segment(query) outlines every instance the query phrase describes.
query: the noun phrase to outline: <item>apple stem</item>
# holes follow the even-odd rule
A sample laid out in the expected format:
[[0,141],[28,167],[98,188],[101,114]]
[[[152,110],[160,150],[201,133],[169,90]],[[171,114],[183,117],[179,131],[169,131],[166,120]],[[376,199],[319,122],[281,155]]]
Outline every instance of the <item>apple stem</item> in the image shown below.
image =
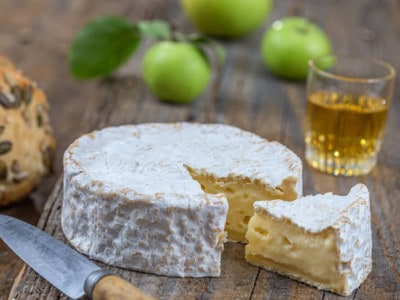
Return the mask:
[[308,28],[304,27],[300,27],[296,28],[296,31],[301,34],[305,35],[309,32]]

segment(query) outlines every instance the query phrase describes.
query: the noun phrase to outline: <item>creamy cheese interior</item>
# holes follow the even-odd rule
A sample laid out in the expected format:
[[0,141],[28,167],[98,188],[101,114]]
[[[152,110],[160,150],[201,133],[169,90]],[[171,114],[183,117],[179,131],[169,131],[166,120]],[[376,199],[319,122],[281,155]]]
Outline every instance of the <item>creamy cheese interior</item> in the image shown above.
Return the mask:
[[193,179],[199,182],[204,192],[214,194],[223,193],[227,198],[229,205],[229,209],[225,229],[228,235],[228,239],[232,241],[242,242],[246,242],[245,236],[250,218],[254,215],[253,202],[261,200],[269,200],[273,199],[292,200],[296,199],[298,195],[294,189],[296,182],[295,178],[283,181],[282,185],[274,189],[268,187],[257,181],[253,181],[247,178],[238,177],[220,178],[216,178],[208,174],[191,168],[186,166]]
[[246,237],[248,241],[245,252],[245,259],[251,263],[307,283],[323,288],[328,287],[334,290],[342,290],[345,283],[344,275],[339,272],[340,261],[337,246],[337,238],[333,229],[326,229],[318,233],[310,233],[295,225],[285,218],[277,219],[267,215],[259,215],[257,212],[251,219],[249,223],[249,228]]

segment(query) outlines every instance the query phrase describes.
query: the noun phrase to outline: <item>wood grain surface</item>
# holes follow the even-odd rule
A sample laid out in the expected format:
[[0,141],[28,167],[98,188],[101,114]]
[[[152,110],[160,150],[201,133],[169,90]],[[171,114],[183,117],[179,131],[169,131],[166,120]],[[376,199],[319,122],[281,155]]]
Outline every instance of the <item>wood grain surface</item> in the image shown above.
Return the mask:
[[[88,21],[97,16],[114,14],[125,16],[134,22],[143,19],[162,19],[170,21],[183,32],[194,32],[193,28],[181,11],[178,0],[120,0],[116,1],[16,0],[0,0],[0,52],[8,57],[46,92],[51,106],[51,118],[57,141],[54,175],[45,181],[39,189],[21,203],[0,209],[0,213],[16,216],[38,226],[66,243],[60,227],[60,213],[62,198],[62,155],[68,144],[85,132],[111,125],[180,121],[213,122],[231,124],[256,133],[270,140],[276,140],[286,145],[303,159],[304,164],[303,183],[304,194],[331,192],[344,195],[357,182],[365,183],[370,190],[373,234],[373,271],[359,289],[348,297],[340,297],[245,263],[243,245],[227,243],[222,257],[222,273],[220,278],[171,278],[129,271],[99,264],[109,270],[119,274],[152,296],[164,299],[400,299],[400,115],[399,82],[397,78],[393,103],[389,116],[386,136],[377,166],[369,175],[349,178],[329,176],[313,170],[304,163],[303,125],[306,107],[304,82],[294,82],[275,78],[263,66],[259,51],[260,42],[265,29],[273,20],[292,15],[306,16],[324,28],[332,40],[335,53],[371,56],[386,60],[398,69],[400,65],[400,1],[389,0],[329,1],[305,0],[275,0],[273,11],[263,26],[248,36],[234,40],[219,40],[227,49],[227,62],[219,72],[215,72],[214,80],[205,93],[189,105],[179,106],[162,103],[149,93],[141,77],[140,60],[151,41],[146,40],[132,59],[111,78],[86,82],[74,81],[70,75],[67,60],[70,43],[77,31]],[[0,242],[0,299],[67,299],[27,267]]]

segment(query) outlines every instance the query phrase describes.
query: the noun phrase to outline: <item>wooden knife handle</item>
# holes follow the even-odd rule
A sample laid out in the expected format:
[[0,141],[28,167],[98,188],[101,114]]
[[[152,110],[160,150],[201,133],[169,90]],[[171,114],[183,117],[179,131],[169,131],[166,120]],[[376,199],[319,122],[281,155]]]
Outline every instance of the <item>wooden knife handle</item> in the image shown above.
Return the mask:
[[92,294],[92,300],[124,300],[126,299],[147,300],[155,299],[144,293],[139,289],[125,280],[118,276],[114,275],[108,275],[99,280],[97,284],[94,287]]
[[90,274],[87,278],[84,285],[84,289],[87,296],[94,300],[126,300],[130,299],[135,300],[154,300],[154,298],[146,294],[138,288],[133,285],[127,281],[118,276],[109,273],[103,269],[99,269]]

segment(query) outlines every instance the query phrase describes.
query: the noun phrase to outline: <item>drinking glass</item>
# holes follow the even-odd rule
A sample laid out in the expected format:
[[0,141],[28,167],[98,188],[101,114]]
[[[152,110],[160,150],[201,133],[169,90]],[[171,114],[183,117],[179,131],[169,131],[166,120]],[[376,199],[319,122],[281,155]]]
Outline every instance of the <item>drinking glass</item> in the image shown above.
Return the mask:
[[393,67],[387,63],[376,59],[356,57],[324,56],[310,61],[307,82],[307,111],[305,129],[305,159],[314,168],[333,175],[354,176],[366,174],[376,165],[378,155],[384,134],[388,112],[392,99],[394,81],[396,73]]

